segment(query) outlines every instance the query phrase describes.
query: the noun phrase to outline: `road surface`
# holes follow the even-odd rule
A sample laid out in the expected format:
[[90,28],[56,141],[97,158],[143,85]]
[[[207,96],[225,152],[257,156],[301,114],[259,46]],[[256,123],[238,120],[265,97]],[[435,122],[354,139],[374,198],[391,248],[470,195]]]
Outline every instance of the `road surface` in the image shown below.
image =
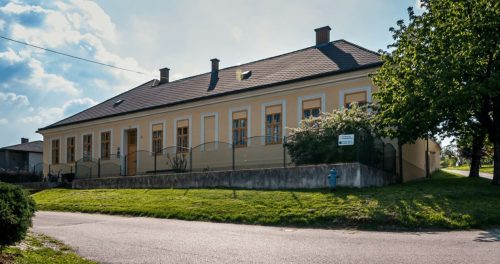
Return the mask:
[[[469,171],[458,170],[448,169],[443,169],[443,171],[444,171],[461,175],[466,176],[470,175],[469,174]],[[479,175],[481,177],[489,179],[493,179],[493,174],[490,173],[480,172]]]
[[374,232],[347,230],[302,229],[199,222],[136,217],[127,217],[73,213],[51,212],[37,212],[34,221],[33,231],[46,234],[62,241],[73,248],[82,256],[103,263],[427,263],[500,263],[500,229],[483,231],[447,232]]

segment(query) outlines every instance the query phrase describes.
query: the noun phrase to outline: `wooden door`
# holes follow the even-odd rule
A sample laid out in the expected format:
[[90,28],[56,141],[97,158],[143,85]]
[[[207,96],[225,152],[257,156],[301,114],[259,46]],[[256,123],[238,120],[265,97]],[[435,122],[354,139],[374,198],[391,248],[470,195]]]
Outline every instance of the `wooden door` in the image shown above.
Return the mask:
[[135,175],[136,173],[137,159],[137,130],[133,129],[135,130],[128,130],[127,133],[127,175]]

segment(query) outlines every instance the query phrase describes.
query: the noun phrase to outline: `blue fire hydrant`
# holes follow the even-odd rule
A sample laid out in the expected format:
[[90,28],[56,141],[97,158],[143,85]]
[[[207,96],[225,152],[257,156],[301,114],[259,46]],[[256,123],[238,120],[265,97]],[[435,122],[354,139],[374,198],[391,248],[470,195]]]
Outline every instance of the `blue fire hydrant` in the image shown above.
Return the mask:
[[334,169],[331,169],[328,175],[328,180],[330,189],[334,190],[336,188],[337,182],[338,173],[336,168],[332,168]]

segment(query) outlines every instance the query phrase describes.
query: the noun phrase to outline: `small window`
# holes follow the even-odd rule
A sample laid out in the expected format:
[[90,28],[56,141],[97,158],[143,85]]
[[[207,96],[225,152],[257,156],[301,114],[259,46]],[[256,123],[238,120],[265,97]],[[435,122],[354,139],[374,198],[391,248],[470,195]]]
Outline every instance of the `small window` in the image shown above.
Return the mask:
[[70,163],[74,163],[75,161],[75,137],[71,137],[67,138],[67,158],[66,156],[67,161],[65,162]]
[[84,135],[83,138],[83,160],[86,161],[91,161],[92,159],[92,135],[90,134],[88,135]]
[[344,107],[348,109],[351,108],[353,103],[357,103],[359,105],[365,105],[367,102],[367,92],[365,91],[360,91],[362,92],[358,92],[346,94],[344,96]]
[[303,119],[306,119],[312,117],[319,117],[319,116],[321,112],[321,99],[319,98],[316,99],[308,100],[302,102],[303,115]]
[[60,142],[57,138],[56,140],[52,140],[52,164],[54,165],[59,164],[60,146]]
[[111,132],[107,131],[108,132],[102,132],[101,135],[101,159],[107,160],[111,158],[110,157],[111,145],[110,146],[111,141],[110,136],[111,136]]
[[163,145],[163,124],[154,124],[152,127],[152,152],[154,153],[158,153],[162,151]]
[[187,120],[179,120],[177,123],[177,152],[180,153],[188,152],[189,150],[189,121]]
[[271,106],[266,108],[266,118],[265,122],[266,144],[280,144],[282,141],[282,105],[277,105],[275,106]]
[[247,145],[247,111],[242,111],[238,112],[234,112],[233,115],[232,131],[233,133],[233,145],[236,147],[246,147]]

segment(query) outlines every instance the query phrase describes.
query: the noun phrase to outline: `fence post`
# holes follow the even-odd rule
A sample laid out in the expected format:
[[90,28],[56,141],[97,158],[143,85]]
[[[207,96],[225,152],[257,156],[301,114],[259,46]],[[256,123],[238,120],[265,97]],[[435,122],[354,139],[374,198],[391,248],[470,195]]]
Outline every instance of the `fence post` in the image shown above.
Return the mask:
[[233,142],[232,147],[232,169],[234,172],[235,168],[235,146]]
[[75,161],[75,179],[77,176],[77,170],[78,166],[77,165],[77,161]]
[[385,170],[385,162],[386,158],[385,153],[385,144],[386,143],[382,142],[382,170],[386,171]]
[[51,171],[51,164],[49,164],[48,167],[48,174],[50,177]]
[[98,173],[97,177],[100,178],[101,169],[100,164],[101,159],[99,157],[98,162]]
[[154,155],[154,175],[158,174],[157,173],[157,153],[155,150]]
[[193,169],[192,164],[192,160],[193,162],[192,157],[192,147],[190,147],[190,153],[189,151],[190,159],[190,169],[191,173]]

